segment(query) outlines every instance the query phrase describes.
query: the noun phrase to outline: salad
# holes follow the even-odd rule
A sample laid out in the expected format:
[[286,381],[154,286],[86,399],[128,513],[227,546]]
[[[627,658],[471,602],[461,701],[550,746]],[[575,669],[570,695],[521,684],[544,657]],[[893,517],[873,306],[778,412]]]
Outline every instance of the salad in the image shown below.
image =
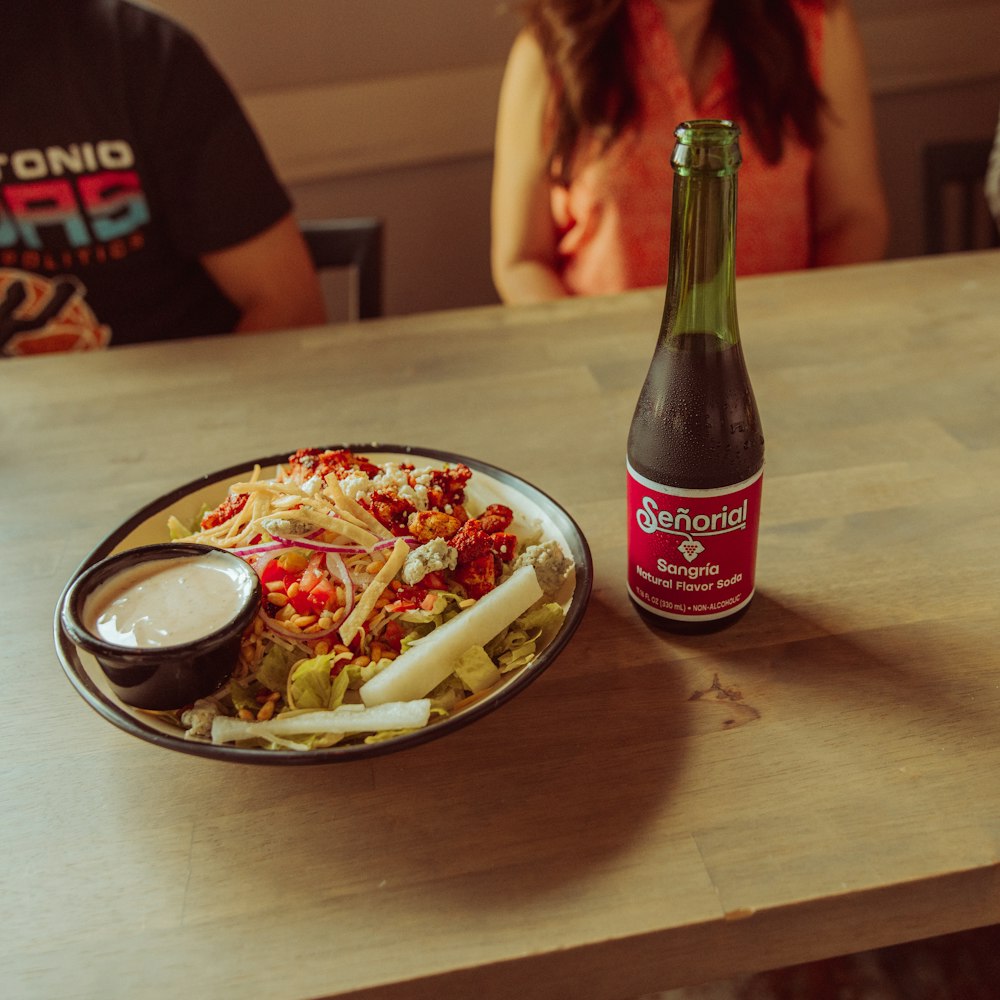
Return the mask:
[[556,597],[572,575],[573,563],[556,541],[542,539],[540,525],[526,522],[512,509],[496,502],[471,510],[468,489],[473,473],[464,463],[419,467],[407,462],[378,463],[347,450],[304,449],[296,452],[266,480],[257,466],[247,481],[231,484],[224,499],[189,526],[170,518],[170,538],[228,548],[252,565],[264,586],[261,608],[243,638],[238,664],[226,688],[173,715],[189,738],[296,752],[348,742],[384,740],[431,724],[490,694],[508,674],[529,664],[563,623],[564,609]]

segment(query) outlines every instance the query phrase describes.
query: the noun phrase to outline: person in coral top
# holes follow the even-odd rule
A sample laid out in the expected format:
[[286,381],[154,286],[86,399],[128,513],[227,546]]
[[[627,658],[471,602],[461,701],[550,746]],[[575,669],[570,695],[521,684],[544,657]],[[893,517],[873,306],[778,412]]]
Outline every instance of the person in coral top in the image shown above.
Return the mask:
[[511,50],[499,99],[492,200],[491,268],[498,293],[505,302],[531,302],[572,295],[595,295],[666,283],[672,175],[669,164],[677,123],[698,118],[729,118],[741,125],[743,162],[739,175],[737,274],[751,274],[866,261],[883,256],[888,238],[888,216],[878,165],[870,95],[858,31],[847,0],[531,0],[523,6],[527,21]]

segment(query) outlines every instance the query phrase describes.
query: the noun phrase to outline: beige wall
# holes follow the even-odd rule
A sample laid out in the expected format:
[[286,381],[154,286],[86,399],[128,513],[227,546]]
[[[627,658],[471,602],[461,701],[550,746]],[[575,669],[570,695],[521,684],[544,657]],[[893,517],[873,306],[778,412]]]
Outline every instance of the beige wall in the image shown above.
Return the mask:
[[[393,314],[496,302],[488,270],[489,187],[495,103],[503,62],[518,22],[500,0],[214,0],[157,0],[157,4],[197,32],[238,91],[292,192],[300,216],[379,214],[387,220],[386,307]],[[882,155],[894,225],[890,254],[907,257],[923,251],[920,152],[929,141],[992,136],[1000,104],[1000,0],[854,0],[871,69]]]

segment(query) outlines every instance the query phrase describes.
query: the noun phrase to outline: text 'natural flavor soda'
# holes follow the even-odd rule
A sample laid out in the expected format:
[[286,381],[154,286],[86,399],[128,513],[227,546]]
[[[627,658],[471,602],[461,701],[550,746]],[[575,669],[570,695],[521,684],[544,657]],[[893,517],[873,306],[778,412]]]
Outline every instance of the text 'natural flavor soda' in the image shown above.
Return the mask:
[[760,420],[741,346],[735,299],[736,175],[740,163],[739,128],[731,122],[715,120],[683,122],[676,131],[669,270],[665,308],[658,341],[632,418],[627,449],[628,561],[628,591],[643,618],[656,626],[683,632],[709,631],[733,623],[746,610],[754,594],[764,450]]

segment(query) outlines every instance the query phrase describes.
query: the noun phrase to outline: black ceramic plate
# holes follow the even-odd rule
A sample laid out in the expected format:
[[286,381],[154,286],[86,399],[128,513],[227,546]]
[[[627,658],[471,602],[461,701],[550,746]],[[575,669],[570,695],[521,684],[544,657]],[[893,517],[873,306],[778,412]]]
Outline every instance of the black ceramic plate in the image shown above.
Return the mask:
[[[376,743],[337,746],[307,751],[278,751],[222,745],[185,738],[183,732],[162,717],[128,707],[113,694],[94,658],[76,648],[62,632],[57,606],[55,622],[55,645],[66,675],[82,698],[105,719],[131,734],[156,745],[185,753],[232,762],[282,765],[328,763],[367,758],[408,748],[443,736],[486,715],[520,692],[551,664],[568,643],[584,615],[592,587],[593,565],[587,541],[569,514],[549,496],[519,477],[478,460],[440,451],[402,445],[358,444],[329,446],[349,449],[379,462],[403,461],[421,464],[464,463],[474,472],[466,492],[469,509],[479,510],[491,503],[504,503],[516,512],[515,526],[538,521],[544,538],[558,541],[575,562],[575,570],[557,598],[567,611],[561,630],[528,666],[510,674],[490,695],[447,718],[424,729]],[[230,483],[247,479],[255,464],[261,466],[263,478],[270,477],[274,467],[287,461],[287,453],[244,463],[205,476],[176,489],[145,506],[101,542],[80,565],[78,573],[112,553],[140,545],[168,540],[167,521],[173,513],[184,523],[192,523],[205,506],[220,503]]]

